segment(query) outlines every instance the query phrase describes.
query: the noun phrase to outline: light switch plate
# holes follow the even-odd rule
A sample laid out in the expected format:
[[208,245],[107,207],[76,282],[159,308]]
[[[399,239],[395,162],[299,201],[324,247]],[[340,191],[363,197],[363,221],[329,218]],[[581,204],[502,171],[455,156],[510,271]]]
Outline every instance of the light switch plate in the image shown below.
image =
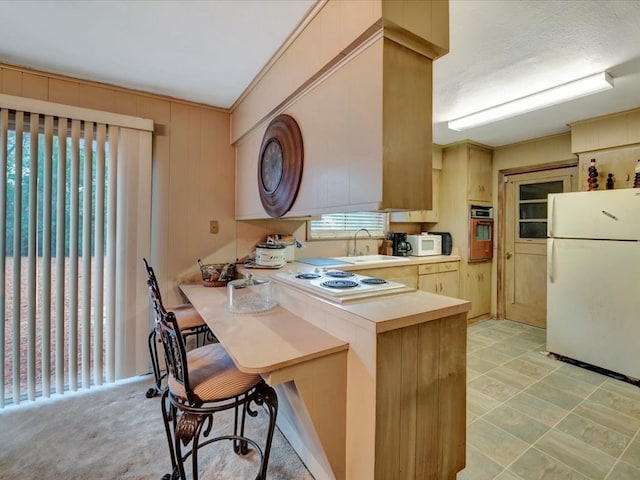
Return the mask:
[[218,221],[214,220],[211,220],[210,223],[210,233],[213,234],[217,234],[219,231],[219,225]]

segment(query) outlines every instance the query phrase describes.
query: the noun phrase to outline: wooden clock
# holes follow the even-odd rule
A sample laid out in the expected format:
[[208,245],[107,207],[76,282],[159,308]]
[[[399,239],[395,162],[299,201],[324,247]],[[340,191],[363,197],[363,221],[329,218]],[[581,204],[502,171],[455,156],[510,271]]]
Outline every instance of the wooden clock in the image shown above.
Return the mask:
[[264,135],[260,149],[258,165],[258,186],[261,202],[266,212],[272,217],[280,217],[289,211],[295,200],[298,192],[302,176],[303,162],[304,156],[302,135],[298,125],[294,118],[284,113],[274,118],[268,126]]

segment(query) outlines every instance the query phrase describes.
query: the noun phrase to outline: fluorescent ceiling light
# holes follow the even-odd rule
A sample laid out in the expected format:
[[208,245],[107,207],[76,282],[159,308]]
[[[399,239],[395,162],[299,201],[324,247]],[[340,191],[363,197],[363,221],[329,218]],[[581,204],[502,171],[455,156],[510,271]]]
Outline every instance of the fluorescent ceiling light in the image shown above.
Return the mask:
[[602,91],[613,87],[613,79],[606,71],[586,77],[539,92],[447,122],[450,130],[460,131],[512,117],[528,112]]

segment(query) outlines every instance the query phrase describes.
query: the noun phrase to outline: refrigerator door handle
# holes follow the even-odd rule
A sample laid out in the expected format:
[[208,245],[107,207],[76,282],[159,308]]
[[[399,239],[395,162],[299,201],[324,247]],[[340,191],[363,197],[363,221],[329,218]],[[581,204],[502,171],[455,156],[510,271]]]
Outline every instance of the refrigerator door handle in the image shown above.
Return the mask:
[[554,268],[554,238],[549,238],[547,242],[547,267],[548,279],[550,283],[555,283]]
[[553,236],[553,226],[554,210],[555,196],[553,195],[549,195],[548,200],[548,236],[551,237]]

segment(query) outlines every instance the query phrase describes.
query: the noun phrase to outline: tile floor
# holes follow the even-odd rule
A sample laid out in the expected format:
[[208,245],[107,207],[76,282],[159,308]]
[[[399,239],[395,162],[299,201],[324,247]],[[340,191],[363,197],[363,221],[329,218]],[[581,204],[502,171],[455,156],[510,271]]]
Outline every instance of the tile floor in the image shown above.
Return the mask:
[[546,331],[510,321],[490,320],[468,328],[467,453],[467,467],[457,475],[457,480],[565,480],[640,480],[640,387],[547,357],[545,350]]

